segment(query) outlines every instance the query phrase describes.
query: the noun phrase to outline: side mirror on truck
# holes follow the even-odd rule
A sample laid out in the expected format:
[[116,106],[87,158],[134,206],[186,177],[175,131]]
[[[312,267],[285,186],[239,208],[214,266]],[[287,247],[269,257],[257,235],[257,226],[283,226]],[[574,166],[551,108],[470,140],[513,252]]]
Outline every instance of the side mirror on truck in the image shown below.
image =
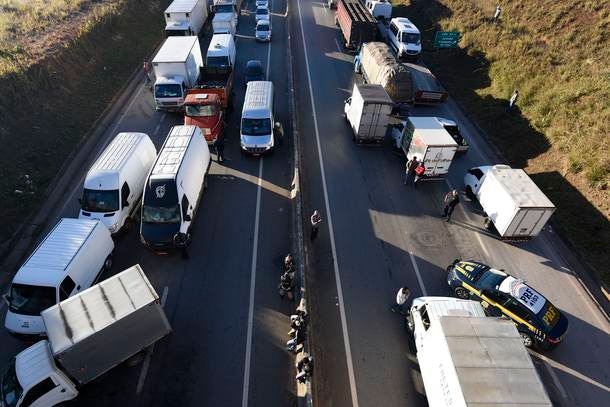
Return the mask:
[[10,306],[11,301],[11,297],[7,294],[6,294],[2,295],[2,297],[3,299],[7,305],[8,306]]

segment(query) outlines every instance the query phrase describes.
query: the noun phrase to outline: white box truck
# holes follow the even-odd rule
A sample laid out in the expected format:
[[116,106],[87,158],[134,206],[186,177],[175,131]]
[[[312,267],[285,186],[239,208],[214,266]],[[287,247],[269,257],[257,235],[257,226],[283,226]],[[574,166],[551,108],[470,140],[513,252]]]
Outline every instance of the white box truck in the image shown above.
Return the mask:
[[165,32],[167,36],[198,36],[208,16],[208,12],[206,0],[174,0],[167,8],[164,13],[166,25]]
[[354,141],[358,143],[368,142],[377,143],[383,143],[387,130],[394,103],[383,87],[382,85],[366,84],[354,84],[352,96],[346,100],[344,106],[345,118],[352,128]]
[[408,318],[408,327],[413,333],[417,356],[429,406],[434,407],[500,406],[504,407],[515,406],[550,407],[552,405],[533,363],[512,321],[499,318],[486,317],[481,305],[474,301],[440,297],[421,297],[414,300]]
[[7,406],[52,406],[75,398],[78,394],[78,387],[88,383],[114,367],[142,351],[172,331],[157,294],[140,267],[136,265],[42,312],[48,338],[29,347],[12,358],[2,380],[2,402]]
[[235,36],[237,29],[237,23],[238,19],[236,13],[220,13],[215,15],[212,21],[213,34],[230,34],[233,36]]
[[88,288],[98,280],[103,272],[112,266],[112,253],[115,246],[108,229],[104,224],[96,220],[63,218],[53,228],[19,269],[13,279],[8,293],[4,298],[8,305],[5,322],[5,326],[10,333],[20,338],[32,340],[46,335],[41,312],[45,309]]
[[153,59],[152,63],[155,76],[154,93],[155,106],[157,110],[176,111],[182,111],[187,90],[197,85],[203,64],[201,49],[197,35],[184,37],[171,37],[167,38]]
[[452,161],[458,148],[458,144],[439,121],[436,117],[408,117],[407,120],[397,125],[393,126],[392,135],[396,147],[403,150],[406,156],[409,160],[415,156],[419,161],[423,161],[426,169],[424,174],[423,179],[439,179],[447,175]]
[[502,239],[513,240],[525,240],[530,239],[538,235],[556,209],[553,204],[522,169],[514,169],[506,165],[495,165],[471,168],[464,177],[465,189],[467,195],[478,200],[486,214],[485,226],[489,228],[493,225]]

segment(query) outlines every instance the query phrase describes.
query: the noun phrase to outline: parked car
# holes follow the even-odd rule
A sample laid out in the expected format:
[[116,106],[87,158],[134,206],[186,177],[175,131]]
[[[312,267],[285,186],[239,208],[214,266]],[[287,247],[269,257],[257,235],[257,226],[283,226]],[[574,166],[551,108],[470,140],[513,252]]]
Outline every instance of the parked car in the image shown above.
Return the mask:
[[254,81],[261,81],[265,80],[265,74],[260,60],[249,60],[246,65],[245,77],[244,86],[245,88],[249,82]]
[[268,20],[260,20],[257,24],[255,30],[255,37],[256,41],[268,42],[271,41],[271,30],[270,21]]
[[268,0],[256,0],[256,7],[267,7],[267,9],[269,5]]
[[447,282],[456,297],[463,299],[471,299],[481,302],[487,315],[498,317],[502,316],[510,318],[515,324],[526,348],[536,346],[548,349],[555,347],[563,340],[568,329],[568,318],[541,294],[527,284],[524,280],[518,279],[506,273],[502,270],[495,269],[478,261],[461,261],[457,260],[447,267]]
[[257,23],[262,20],[269,20],[270,16],[268,7],[257,7],[255,16],[255,20]]

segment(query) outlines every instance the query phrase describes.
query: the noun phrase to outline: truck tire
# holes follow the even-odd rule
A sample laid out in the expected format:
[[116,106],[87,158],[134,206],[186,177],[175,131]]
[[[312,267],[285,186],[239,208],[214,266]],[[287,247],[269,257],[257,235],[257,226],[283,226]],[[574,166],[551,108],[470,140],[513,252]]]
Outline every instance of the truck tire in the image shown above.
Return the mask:
[[473,192],[470,186],[466,186],[465,191],[466,196],[471,200],[475,201],[476,197]]
[[492,221],[487,217],[484,218],[483,226],[484,226],[486,230],[491,231],[493,231],[494,226]]
[[113,253],[109,254],[105,260],[103,265],[103,269],[106,271],[111,269],[113,264]]
[[138,365],[143,362],[147,355],[147,351],[148,350],[144,349],[139,352],[133,355],[127,359],[125,360],[124,364],[129,367],[134,367]]

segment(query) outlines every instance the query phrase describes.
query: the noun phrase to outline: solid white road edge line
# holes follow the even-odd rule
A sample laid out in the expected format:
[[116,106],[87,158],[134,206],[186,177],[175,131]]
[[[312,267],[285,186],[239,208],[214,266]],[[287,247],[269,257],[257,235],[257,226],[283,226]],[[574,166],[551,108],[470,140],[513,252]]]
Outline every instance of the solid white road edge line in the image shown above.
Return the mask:
[[[143,388],[144,383],[147,375],[154,350],[154,343],[149,348],[149,349],[146,355],[138,381],[136,389],[136,394],[140,394]],[[164,309],[169,289],[168,286],[165,286],[163,292],[161,300],[161,304]]]
[[417,279],[421,290],[424,296],[427,296],[427,291],[423,282],[419,268],[415,259],[415,257],[411,251],[410,250],[408,251],[411,262],[416,273]]
[[349,337],[347,326],[346,316],[338,264],[336,247],[335,243],[331,210],[328,195],[323,156],[322,156],[315,103],[313,94],[312,83],[309,65],[307,47],[305,39],[300,2],[297,0],[297,5],[299,16],[299,21],[303,46],[310,98],[310,101],[312,109],[316,142],[321,174],[327,220],[333,260],[333,264],[337,290],[342,328],[346,356],[352,403],[354,407],[358,407],[358,400]]
[[255,291],[258,244],[260,213],[261,192],[263,167],[263,159],[262,156],[259,162],[258,184],[257,189],[256,210],[254,230],[254,237],[252,255],[251,271],[250,290],[249,308],[248,317],[248,323],[246,339],[246,345],[244,375],[244,381],[242,399],[242,407],[246,407],[248,404],[251,356],[252,344],[253,322],[254,303]]
[[[249,382],[250,376],[251,354],[253,327],[254,300],[255,292],[257,256],[258,246],[259,225],[260,215],[260,206],[262,186],[263,164],[263,158],[261,157],[259,163],[259,169],[257,191],[256,212],[254,234],[254,241],[252,259],[251,273],[250,296],[246,345],[246,350],[244,370],[244,381],[242,397],[242,407],[248,406],[249,392]],[[270,70],[271,46],[271,41],[268,44],[266,71],[266,80],[269,80]],[[270,8],[273,8],[273,1],[270,1]]]
[[[115,133],[117,128],[122,122],[126,115],[132,108],[145,86],[138,86],[138,90],[133,97],[124,113],[121,113],[120,117],[110,132],[111,135]],[[81,177],[73,189],[68,196],[68,200],[62,205],[60,212],[60,217],[62,213],[64,213],[65,209],[70,202],[72,202],[72,197],[76,194],[78,190],[82,188],[86,175],[86,171]],[[108,144],[112,139],[112,137],[107,140],[102,149],[103,150]],[[96,153],[96,160],[97,157],[101,150]],[[161,118],[165,117],[165,113]]]

